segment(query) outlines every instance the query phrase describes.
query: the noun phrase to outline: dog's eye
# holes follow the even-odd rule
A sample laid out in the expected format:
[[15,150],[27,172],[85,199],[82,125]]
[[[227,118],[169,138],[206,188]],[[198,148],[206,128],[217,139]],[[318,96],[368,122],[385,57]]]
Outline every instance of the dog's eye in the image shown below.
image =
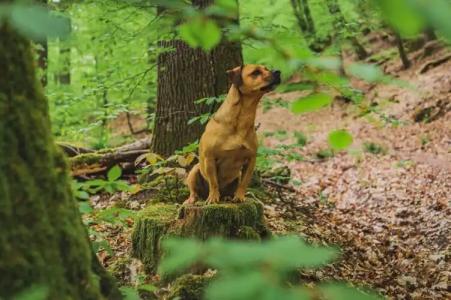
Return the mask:
[[254,77],[256,77],[261,74],[261,71],[257,69],[255,70],[250,74]]

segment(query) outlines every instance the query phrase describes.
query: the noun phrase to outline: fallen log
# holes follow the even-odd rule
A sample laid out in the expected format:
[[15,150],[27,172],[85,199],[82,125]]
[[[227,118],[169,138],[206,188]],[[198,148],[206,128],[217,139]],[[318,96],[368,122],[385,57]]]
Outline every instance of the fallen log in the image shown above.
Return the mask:
[[87,152],[76,155],[69,158],[72,176],[79,177],[85,177],[91,175],[99,175],[106,172],[109,169],[115,165],[122,164],[129,166],[129,165],[133,164],[138,157],[143,154],[150,153],[150,139],[143,139],[127,145],[111,149],[105,149],[95,152]]
[[94,150],[83,147],[78,146],[63,142],[57,142],[56,144],[62,149],[67,156],[72,157],[82,154],[95,152]]

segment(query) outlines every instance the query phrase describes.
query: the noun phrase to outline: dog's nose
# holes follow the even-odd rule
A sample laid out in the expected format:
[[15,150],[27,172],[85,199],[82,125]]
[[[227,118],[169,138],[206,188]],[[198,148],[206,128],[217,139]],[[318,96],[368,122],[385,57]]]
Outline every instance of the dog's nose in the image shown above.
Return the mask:
[[273,76],[273,82],[280,83],[281,81],[281,71],[279,70],[275,70],[271,73],[273,74],[272,78]]

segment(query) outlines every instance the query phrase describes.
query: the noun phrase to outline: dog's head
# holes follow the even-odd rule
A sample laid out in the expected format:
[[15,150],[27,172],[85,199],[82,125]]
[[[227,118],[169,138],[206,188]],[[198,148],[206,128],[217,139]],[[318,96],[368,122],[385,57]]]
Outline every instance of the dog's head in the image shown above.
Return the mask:
[[242,94],[247,95],[261,95],[268,92],[273,90],[277,85],[281,83],[281,72],[278,70],[270,70],[266,67],[262,65],[249,64],[243,66],[237,67],[231,70],[227,71],[229,78],[233,85],[239,89]]

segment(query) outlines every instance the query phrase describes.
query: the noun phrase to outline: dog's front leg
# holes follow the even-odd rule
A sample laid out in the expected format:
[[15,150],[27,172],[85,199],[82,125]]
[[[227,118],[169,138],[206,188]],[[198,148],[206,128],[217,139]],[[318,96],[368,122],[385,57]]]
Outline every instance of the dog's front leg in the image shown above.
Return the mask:
[[217,176],[217,169],[215,159],[212,157],[206,157],[203,161],[204,168],[203,168],[205,172],[205,178],[207,181],[209,185],[209,195],[207,200],[207,204],[209,204],[218,203],[220,199],[220,195]]
[[254,157],[249,160],[249,162],[243,167],[241,179],[238,187],[235,193],[234,200],[235,201],[243,202],[245,200],[245,196],[246,190],[251,181],[256,162],[256,158]]

